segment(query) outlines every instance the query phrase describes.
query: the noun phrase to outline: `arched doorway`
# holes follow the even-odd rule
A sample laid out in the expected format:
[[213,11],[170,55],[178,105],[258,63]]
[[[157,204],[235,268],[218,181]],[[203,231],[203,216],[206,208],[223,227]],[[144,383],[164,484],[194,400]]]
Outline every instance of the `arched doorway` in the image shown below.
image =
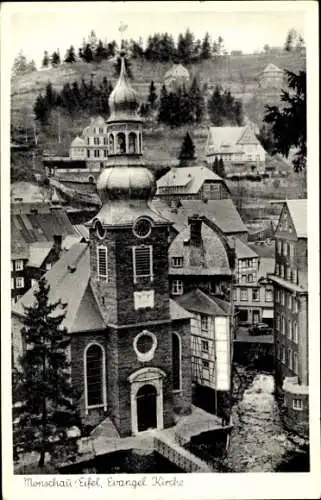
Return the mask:
[[137,420],[138,432],[144,431],[150,429],[157,427],[157,392],[155,387],[150,384],[146,384],[138,390],[136,397],[137,411]]

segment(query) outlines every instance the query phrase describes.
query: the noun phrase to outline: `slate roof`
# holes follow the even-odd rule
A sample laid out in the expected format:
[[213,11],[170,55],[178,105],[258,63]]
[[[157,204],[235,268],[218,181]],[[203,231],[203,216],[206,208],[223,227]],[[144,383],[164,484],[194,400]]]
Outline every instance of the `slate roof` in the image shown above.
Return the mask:
[[201,200],[181,200],[181,207],[178,212],[178,218],[182,218],[187,222],[187,217],[196,213],[199,215],[203,215],[216,224],[222,232],[228,234],[238,232],[244,232],[248,233],[248,229],[243,222],[236,208],[232,199],[224,199],[220,200],[209,200],[205,202]]
[[85,146],[85,140],[78,136],[71,142],[70,147],[81,147]]
[[209,296],[199,289],[194,289],[181,296],[177,297],[177,302],[183,307],[189,311],[214,316],[227,316],[230,314],[223,307],[219,304],[217,298]]
[[199,192],[205,181],[216,181],[225,184],[224,180],[207,167],[203,165],[201,166],[190,166],[173,168],[157,181],[157,188],[156,195],[163,194],[165,193],[160,188],[178,188],[178,190],[175,190],[175,194],[179,194],[179,189],[180,187],[182,193],[187,194],[195,194]]
[[283,70],[279,68],[275,65],[273,63],[269,63],[262,72],[263,74],[268,73],[275,73],[275,72],[279,73],[283,73]]
[[[203,243],[202,249],[195,247],[192,243],[188,243],[190,239],[190,226],[185,227],[175,238],[170,245],[168,254],[170,261],[169,273],[173,275],[230,275],[231,271],[226,250],[220,238],[215,231],[203,222],[201,232]],[[183,257],[183,267],[173,267],[171,264],[171,257]]]
[[56,210],[46,213],[37,213],[11,214],[11,238],[17,238],[17,234],[19,233],[19,237],[27,243],[51,241],[53,240],[54,235],[60,235],[63,237],[75,234],[75,231],[66,213],[62,210]]
[[273,258],[261,258],[259,267],[258,271],[258,275],[257,278],[259,279],[268,277],[267,276],[267,274],[271,274],[274,272],[275,266],[275,259]]
[[28,267],[31,267],[40,268],[46,258],[49,254],[52,248],[53,244],[52,242],[46,242],[37,242],[30,244],[29,248],[29,252]]
[[28,259],[29,255],[29,250],[28,245],[23,238],[16,226],[11,226],[11,258],[12,260],[21,259]]
[[235,247],[236,255],[237,259],[250,258],[257,258],[258,256],[255,251],[251,248],[245,243],[238,238],[236,238],[235,241]]
[[[90,260],[89,247],[88,243],[76,243],[69,251],[63,252],[61,257],[44,276],[50,286],[49,295],[49,301],[54,302],[60,299],[62,302],[67,303],[66,316],[62,324],[67,329],[68,333],[91,330],[100,330],[106,327],[90,285]],[[23,305],[31,307],[35,301],[34,294],[34,290],[37,285],[34,285],[31,289],[27,291],[17,303],[13,305],[12,311],[13,315],[24,316],[24,309]],[[173,300],[170,300],[170,315],[173,320],[188,319],[190,317],[189,313]],[[61,308],[57,308],[57,313],[61,313]]]
[[295,230],[298,238],[307,238],[307,199],[297,199],[293,200],[288,200],[285,202],[288,208],[292,220],[295,227]]

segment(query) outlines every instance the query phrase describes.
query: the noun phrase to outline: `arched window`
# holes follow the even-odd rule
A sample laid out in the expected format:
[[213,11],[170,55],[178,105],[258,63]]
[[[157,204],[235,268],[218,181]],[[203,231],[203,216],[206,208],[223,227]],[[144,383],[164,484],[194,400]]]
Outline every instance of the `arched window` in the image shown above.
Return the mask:
[[125,134],[121,132],[117,134],[117,154],[122,154],[126,152],[126,141]]
[[109,153],[112,154],[114,153],[114,138],[112,134],[110,134],[109,137]]
[[136,153],[137,151],[137,137],[135,133],[134,132],[130,132],[132,133],[129,133],[129,153]]
[[86,347],[85,351],[84,362],[85,392],[86,412],[91,408],[95,408],[104,407],[106,410],[106,391],[105,368],[105,352],[103,347],[97,343],[93,343]]
[[173,384],[173,390],[177,391],[181,390],[181,340],[180,336],[176,333],[174,332],[172,335],[172,362]]

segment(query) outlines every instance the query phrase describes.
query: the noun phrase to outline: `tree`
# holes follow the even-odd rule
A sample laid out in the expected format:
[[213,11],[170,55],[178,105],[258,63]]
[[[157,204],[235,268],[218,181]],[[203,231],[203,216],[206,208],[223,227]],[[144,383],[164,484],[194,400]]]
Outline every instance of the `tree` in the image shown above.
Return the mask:
[[12,75],[15,76],[26,74],[30,73],[36,70],[36,66],[34,60],[28,61],[26,57],[21,50],[18,55],[14,60],[12,68]]
[[221,88],[217,85],[216,85],[212,94],[208,102],[208,111],[210,119],[213,125],[218,126],[222,126],[224,122],[223,118],[224,114],[223,105],[223,100],[221,92]]
[[220,158],[218,166],[218,175],[223,178],[226,176],[224,164],[224,162],[222,158]]
[[204,38],[202,42],[200,56],[201,59],[210,59],[211,55],[211,51],[210,38],[208,32],[207,32],[204,37]]
[[264,124],[260,127],[259,134],[255,135],[265,150],[271,155],[273,151],[275,146],[275,143],[271,126],[266,126],[268,125]]
[[185,165],[190,161],[195,159],[195,147],[191,137],[189,133],[187,131],[182,142],[181,148],[178,159],[180,160],[180,166],[184,166]]
[[297,39],[297,34],[295,30],[293,29],[292,29],[288,32],[284,48],[285,51],[291,52],[294,48],[294,44],[296,37]]
[[87,44],[82,52],[82,58],[85,62],[89,63],[93,61],[94,57],[94,55],[91,48],[89,44]]
[[57,51],[54,51],[51,57],[51,63],[53,67],[60,65],[61,62],[59,50],[58,48]]
[[149,89],[148,101],[150,105],[151,108],[153,109],[155,105],[155,103],[157,99],[156,87],[155,86],[154,81],[151,81]]
[[46,51],[44,51],[44,55],[42,61],[42,66],[43,68],[47,68],[49,66],[50,58],[49,60],[48,52]]
[[188,28],[185,33],[186,34],[179,34],[177,45],[177,57],[179,61],[185,63],[190,63],[193,52],[194,44],[194,36]]
[[74,47],[71,45],[69,49],[67,50],[66,55],[64,61],[66,63],[72,63],[76,62],[75,51],[74,52]]
[[39,453],[39,466],[44,467],[46,453],[53,453],[58,446],[68,446],[67,429],[75,425],[79,425],[78,413],[74,402],[75,398],[75,393],[71,385],[70,368],[67,351],[70,341],[62,324],[66,314],[66,305],[59,300],[50,304],[49,297],[49,286],[43,277],[34,292],[35,301],[33,305],[29,307],[24,306],[25,314],[22,321],[24,325],[21,332],[26,348],[15,371],[15,393],[18,397],[21,406],[17,409],[18,424],[14,436],[15,445],[25,452],[35,451]]
[[168,123],[168,93],[165,85],[163,85],[161,90],[159,107],[158,112],[158,120],[159,122]]
[[270,124],[275,143],[273,154],[278,153],[288,157],[291,148],[296,148],[296,153],[293,162],[294,171],[299,172],[305,169],[306,165],[306,156],[307,152],[306,147],[306,71],[301,71],[297,74],[286,71],[288,82],[289,91],[282,90],[281,97],[281,102],[285,103],[284,107],[280,109],[276,106],[265,106],[266,111],[264,118],[264,122]]
[[35,119],[37,120],[43,125],[47,124],[50,114],[50,107],[46,98],[40,94],[37,98],[34,105],[33,110],[35,115]]
[[268,54],[270,51],[270,46],[267,44],[265,44],[263,48],[265,54]]
[[191,86],[189,90],[189,94],[190,104],[192,114],[192,118],[194,122],[199,123],[201,122],[204,112],[204,100],[203,95],[199,87],[196,77],[194,77]]

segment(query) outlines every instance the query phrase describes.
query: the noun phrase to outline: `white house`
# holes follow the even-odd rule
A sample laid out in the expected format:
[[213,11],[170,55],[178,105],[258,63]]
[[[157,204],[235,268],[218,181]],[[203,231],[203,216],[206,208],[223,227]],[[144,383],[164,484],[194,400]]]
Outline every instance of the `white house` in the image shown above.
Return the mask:
[[206,154],[209,164],[213,165],[216,158],[223,160],[227,176],[237,173],[263,173],[265,169],[266,152],[257,138],[252,126],[247,125],[242,127],[235,126],[217,127],[210,127],[206,145]]

